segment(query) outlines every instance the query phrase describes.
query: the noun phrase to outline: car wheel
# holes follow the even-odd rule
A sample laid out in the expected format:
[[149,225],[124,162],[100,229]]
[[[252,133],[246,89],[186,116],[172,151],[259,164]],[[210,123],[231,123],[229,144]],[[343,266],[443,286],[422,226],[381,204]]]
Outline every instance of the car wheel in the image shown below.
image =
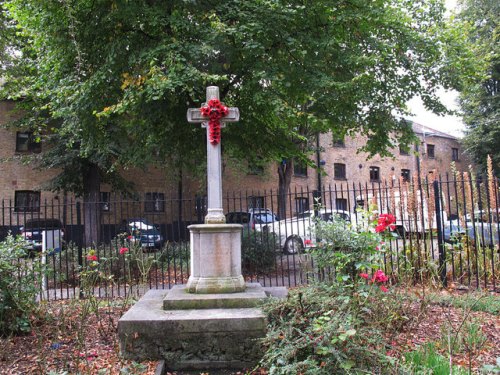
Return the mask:
[[300,237],[296,236],[290,236],[286,241],[284,247],[284,253],[287,254],[293,255],[294,254],[298,254],[303,252],[304,246]]

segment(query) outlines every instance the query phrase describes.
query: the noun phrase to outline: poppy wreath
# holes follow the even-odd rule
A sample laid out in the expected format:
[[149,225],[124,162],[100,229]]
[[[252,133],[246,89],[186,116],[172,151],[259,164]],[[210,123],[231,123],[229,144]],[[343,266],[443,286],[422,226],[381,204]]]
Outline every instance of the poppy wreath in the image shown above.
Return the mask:
[[218,99],[211,99],[207,105],[200,108],[200,111],[203,116],[209,118],[209,140],[211,144],[216,145],[220,142],[221,132],[221,124],[220,122],[221,118],[227,115],[229,111],[227,107],[222,104]]

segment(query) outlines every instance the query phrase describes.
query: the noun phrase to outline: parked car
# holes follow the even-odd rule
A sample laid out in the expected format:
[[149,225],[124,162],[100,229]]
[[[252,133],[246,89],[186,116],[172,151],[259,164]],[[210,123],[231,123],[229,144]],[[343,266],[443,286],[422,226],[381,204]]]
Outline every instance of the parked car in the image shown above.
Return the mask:
[[498,222],[494,222],[484,221],[480,213],[476,214],[473,222],[471,218],[466,218],[465,225],[460,225],[458,220],[446,221],[443,227],[443,233],[445,242],[452,243],[456,243],[464,236],[483,246],[500,245],[499,236],[499,226]]
[[141,247],[146,248],[160,248],[163,244],[163,237],[160,232],[159,227],[157,224],[150,223],[147,219],[143,218],[134,218],[127,220],[126,231],[129,235],[129,241],[133,243],[140,243]]
[[[305,248],[315,246],[316,239],[314,232],[315,210],[309,210],[299,214],[295,217],[266,225],[263,229],[275,233],[279,239],[280,245],[285,254],[295,254],[299,253]],[[338,215],[339,217],[347,222],[351,222],[351,214],[346,211],[333,209],[327,209],[323,208],[318,211],[320,220],[327,221],[332,221],[334,215]]]
[[21,235],[28,241],[28,250],[38,252],[42,251],[42,243],[43,231],[46,232],[48,248],[53,250],[55,252],[61,251],[64,238],[64,228],[62,223],[59,219],[47,218],[33,218],[31,219],[27,219],[24,225],[20,229]]
[[226,217],[226,223],[233,223],[242,224],[244,227],[258,231],[262,231],[262,228],[266,225],[275,222],[279,220],[277,216],[271,210],[267,209],[250,209],[247,211],[241,211],[229,212],[225,215]]

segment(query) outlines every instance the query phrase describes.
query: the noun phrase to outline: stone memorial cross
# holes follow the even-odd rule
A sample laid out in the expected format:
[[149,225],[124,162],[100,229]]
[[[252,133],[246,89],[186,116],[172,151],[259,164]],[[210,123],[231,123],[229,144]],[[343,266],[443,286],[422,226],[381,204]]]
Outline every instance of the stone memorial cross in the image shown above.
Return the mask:
[[[214,132],[217,133],[219,129],[211,129],[210,120],[210,116],[204,116],[200,108],[189,108],[187,114],[187,121],[190,123],[201,123],[203,127],[207,129],[207,175],[208,207],[205,219],[205,224],[216,224],[225,223],[225,217],[223,212],[222,199],[222,179],[221,146],[218,138],[214,140]],[[239,119],[239,109],[234,107],[229,107],[226,115],[220,118],[221,123],[219,127],[223,128],[226,122],[237,122]],[[206,103],[203,104],[202,108],[207,108],[208,103],[212,100],[219,100],[219,88],[216,86],[209,86],[206,90]]]

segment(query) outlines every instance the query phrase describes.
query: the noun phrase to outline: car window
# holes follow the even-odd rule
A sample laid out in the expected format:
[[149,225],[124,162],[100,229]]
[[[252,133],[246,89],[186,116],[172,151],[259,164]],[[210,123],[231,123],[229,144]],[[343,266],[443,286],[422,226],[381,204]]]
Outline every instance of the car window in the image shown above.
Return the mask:
[[241,224],[245,224],[249,222],[249,215],[248,213],[240,212],[231,212],[233,213],[228,213],[226,216],[226,222],[229,223]]
[[336,213],[336,215],[337,215],[342,219],[346,221],[350,221],[350,216],[348,214],[344,213]]
[[54,219],[37,219],[35,220],[27,220],[25,225],[25,229],[57,229],[62,228],[62,224],[60,220]]
[[300,219],[304,218],[308,218],[310,217],[310,213],[308,212],[302,212],[304,213],[300,213],[295,216]]
[[274,215],[267,213],[259,213],[254,215],[254,219],[255,223],[260,224],[273,223],[271,222],[277,221],[276,217]]
[[332,221],[333,219],[332,213],[322,213],[320,216],[321,220],[324,221]]

